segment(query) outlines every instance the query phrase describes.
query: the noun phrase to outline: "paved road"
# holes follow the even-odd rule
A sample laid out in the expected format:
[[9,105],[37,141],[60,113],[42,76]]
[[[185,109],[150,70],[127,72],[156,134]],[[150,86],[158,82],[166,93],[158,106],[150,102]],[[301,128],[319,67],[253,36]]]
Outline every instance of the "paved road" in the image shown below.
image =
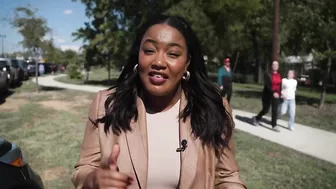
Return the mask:
[[[284,146],[291,148],[295,150],[332,163],[336,165],[336,133],[329,132],[303,125],[299,124],[295,124],[295,132],[290,131],[286,129],[287,121],[280,120],[278,121],[279,125],[283,127],[280,133],[277,133],[271,130],[271,126],[267,124],[262,125],[264,126],[255,127],[250,124],[253,114],[251,113],[239,110],[233,110],[234,118],[235,116],[236,129],[246,132],[259,137]],[[39,84],[43,86],[55,87],[62,88],[85,91],[90,92],[95,92],[106,89],[106,87],[102,87],[87,85],[79,85],[67,84],[55,81],[54,78],[59,76],[48,76],[39,78]],[[265,118],[270,120],[269,116]]]

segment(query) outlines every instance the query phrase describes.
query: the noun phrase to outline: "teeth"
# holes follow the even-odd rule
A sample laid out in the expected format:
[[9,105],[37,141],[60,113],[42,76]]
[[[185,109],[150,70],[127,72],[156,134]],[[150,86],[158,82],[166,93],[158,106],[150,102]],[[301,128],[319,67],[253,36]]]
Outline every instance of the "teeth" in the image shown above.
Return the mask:
[[162,78],[162,76],[160,75],[153,75],[157,78]]

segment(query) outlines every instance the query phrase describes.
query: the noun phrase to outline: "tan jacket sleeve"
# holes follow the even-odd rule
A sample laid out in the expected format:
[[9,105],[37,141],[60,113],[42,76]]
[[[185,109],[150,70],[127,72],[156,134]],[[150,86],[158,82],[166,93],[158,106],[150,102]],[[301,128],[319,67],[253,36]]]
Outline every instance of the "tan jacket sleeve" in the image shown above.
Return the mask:
[[101,92],[98,92],[95,98],[91,104],[89,111],[88,119],[86,125],[84,139],[80,151],[80,157],[78,162],[75,166],[75,170],[72,176],[72,181],[76,189],[91,188],[84,185],[88,175],[97,169],[100,165],[101,153],[100,149],[99,136],[99,132],[96,124],[92,123],[98,118],[99,113],[99,109],[101,98]]
[[[233,132],[227,148],[224,149],[222,154],[220,157],[216,166],[215,183],[215,188],[218,189],[246,189],[245,185],[240,178],[239,169],[235,156],[234,139],[234,130],[233,131]],[[224,99],[224,105],[227,111],[232,122],[232,123],[233,129],[234,127],[234,122],[232,116],[232,111],[226,99]]]

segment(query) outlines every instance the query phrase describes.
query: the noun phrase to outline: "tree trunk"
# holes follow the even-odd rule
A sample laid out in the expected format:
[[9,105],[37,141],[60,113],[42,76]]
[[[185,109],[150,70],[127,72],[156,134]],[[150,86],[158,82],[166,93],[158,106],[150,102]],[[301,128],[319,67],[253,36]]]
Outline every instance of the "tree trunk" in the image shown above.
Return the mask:
[[39,90],[38,78],[39,72],[39,67],[37,59],[37,54],[38,56],[37,52],[37,48],[36,47],[32,50],[35,52],[34,56],[35,54],[35,59],[34,57],[35,63],[35,69],[36,73],[35,71],[36,86],[36,91],[38,94]]
[[89,79],[89,71],[90,73],[89,69],[86,69],[85,80],[86,83]]
[[111,65],[109,59],[108,61],[108,66],[107,64],[108,68],[108,85],[111,85]]
[[280,0],[274,0],[274,9],[273,26],[273,34],[272,51],[272,61],[278,61],[279,57],[279,24]]
[[235,73],[235,72],[237,65],[240,53],[240,51],[238,51],[236,55],[236,58],[234,63],[234,67],[232,72]]
[[[325,101],[326,93],[327,84],[329,79],[331,67],[332,61],[332,57],[330,55],[328,56],[327,71],[325,77],[323,79],[322,84],[322,88],[321,92],[320,101],[319,109],[322,109],[324,106]],[[329,45],[329,41],[327,41],[326,46],[327,44],[328,51],[330,51],[331,50]]]
[[35,58],[35,63],[36,69],[35,67],[36,74],[35,72],[36,86],[36,92],[39,92],[38,75],[39,72],[38,67],[38,62]]
[[261,66],[260,59],[259,44],[257,38],[256,32],[255,30],[251,32],[252,37],[252,41],[254,52],[255,61],[257,68],[257,72],[254,76],[254,80],[258,83],[260,84],[261,83],[262,75],[262,71]]
[[89,69],[85,67],[84,70],[85,74],[83,80],[83,84],[86,84],[88,82],[89,78]]

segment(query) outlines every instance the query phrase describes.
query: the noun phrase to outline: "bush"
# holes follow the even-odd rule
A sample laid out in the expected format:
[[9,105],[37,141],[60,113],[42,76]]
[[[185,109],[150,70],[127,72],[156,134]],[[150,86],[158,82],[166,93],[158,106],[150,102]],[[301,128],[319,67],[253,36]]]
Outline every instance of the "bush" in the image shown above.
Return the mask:
[[78,67],[80,66],[74,63],[72,63],[68,65],[67,68],[68,77],[71,79],[82,79],[82,75],[80,71],[79,70],[80,67]]

